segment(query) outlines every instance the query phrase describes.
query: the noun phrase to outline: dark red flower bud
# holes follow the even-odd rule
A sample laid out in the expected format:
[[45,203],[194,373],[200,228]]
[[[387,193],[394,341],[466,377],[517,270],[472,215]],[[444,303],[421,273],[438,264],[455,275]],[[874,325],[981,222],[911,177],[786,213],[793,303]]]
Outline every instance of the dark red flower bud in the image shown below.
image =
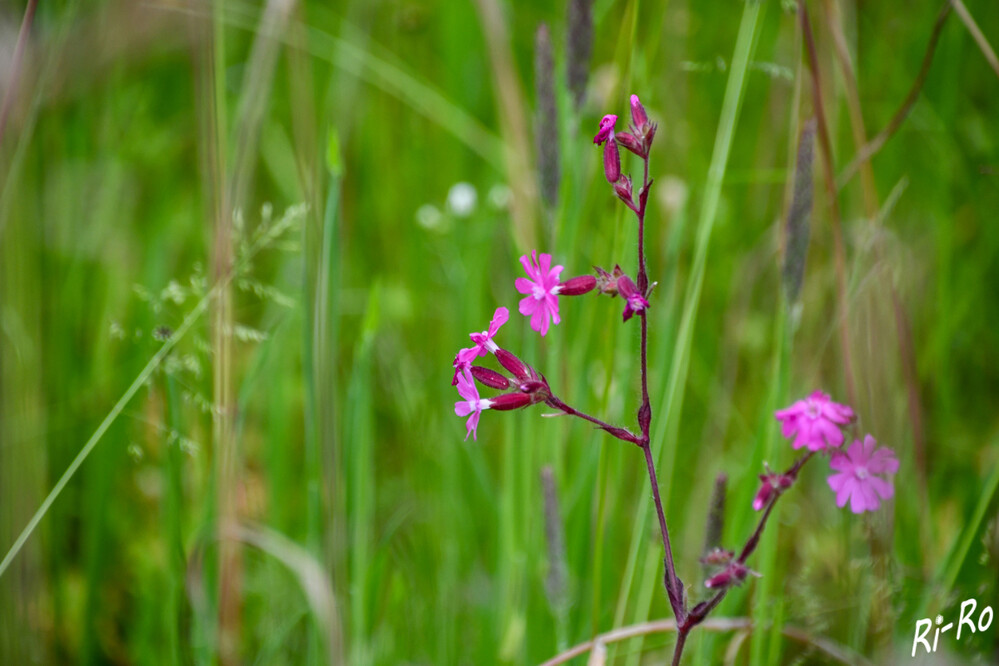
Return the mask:
[[761,486],[753,500],[752,507],[755,511],[759,511],[769,502],[775,491],[774,486],[772,485],[769,477],[765,475],[761,475],[760,478],[762,482]]
[[629,133],[623,132],[615,135],[617,142],[626,149],[643,158],[647,156],[647,152],[644,145],[640,139]]
[[604,148],[604,161],[605,176],[609,182],[613,184],[620,178],[621,172],[620,157],[616,142],[612,140],[605,143]]
[[532,374],[529,366],[513,354],[505,349],[499,348],[494,354],[501,365],[516,378],[521,381],[524,381],[532,378]]
[[643,141],[646,151],[650,149],[653,143],[657,128],[657,123],[649,123],[644,133]]
[[587,293],[596,287],[597,281],[595,276],[585,275],[572,278],[560,283],[558,294],[569,296],[581,295]]
[[630,102],[632,118],[633,123],[636,128],[643,129],[648,122],[648,118],[646,112],[637,95],[632,94],[630,98]]
[[631,179],[627,176],[622,176],[614,185],[614,190],[616,195],[631,209],[638,214],[638,208],[635,203],[633,198],[632,185]]
[[[520,390],[526,393],[544,394],[548,392],[548,386],[545,382],[534,379],[530,379],[520,384]],[[543,399],[547,400],[549,398],[545,397]]]
[[741,584],[751,572],[745,565],[737,561],[733,562],[720,573],[710,578],[705,582],[705,586],[710,589],[716,589],[728,587]]
[[508,378],[491,369],[479,366],[473,366],[469,369],[474,378],[484,385],[496,389],[504,390],[509,388],[511,384]]
[[515,410],[533,404],[532,396],[521,392],[515,392],[500,395],[489,399],[490,409],[501,411]]

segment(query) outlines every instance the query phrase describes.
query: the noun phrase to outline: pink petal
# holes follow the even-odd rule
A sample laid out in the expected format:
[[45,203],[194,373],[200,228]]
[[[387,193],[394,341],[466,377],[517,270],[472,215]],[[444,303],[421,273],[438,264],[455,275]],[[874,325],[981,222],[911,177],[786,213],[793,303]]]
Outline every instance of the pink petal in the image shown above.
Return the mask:
[[529,316],[536,312],[540,306],[539,302],[532,296],[527,296],[519,301],[519,311],[522,315]]
[[532,264],[529,260],[527,255],[520,256],[520,261],[526,272],[529,277],[537,280],[539,276],[538,276],[536,271]]
[[856,479],[851,476],[849,476],[837,492],[836,496],[837,506],[841,508],[845,506],[848,499],[855,493],[857,484]]
[[830,465],[831,469],[842,472],[852,472],[854,466],[848,457],[842,453],[836,453],[830,460]]
[[495,311],[494,316],[490,323],[488,331],[488,337],[491,338],[495,336],[498,331],[509,319],[509,310],[505,307],[500,307]]
[[845,453],[855,465],[865,464],[868,456],[864,455],[863,444],[858,440],[854,440]]
[[531,325],[532,329],[540,333],[544,337],[548,331],[549,325],[549,319],[545,310],[544,306],[539,303],[531,318]]
[[899,468],[899,462],[891,449],[885,448],[880,448],[874,454],[868,462],[867,466],[870,472],[877,474],[896,474]]
[[547,292],[551,292],[553,288],[558,287],[560,280],[560,275],[564,267],[560,265],[557,265],[548,272],[544,287]]
[[794,436],[798,429],[797,417],[791,416],[782,422],[782,436],[789,439]]
[[477,426],[481,412],[475,411],[469,418],[466,424],[466,429],[467,431],[465,440],[467,441],[468,434],[472,434],[473,438],[473,441],[477,441]]
[[840,429],[829,421],[820,419],[816,423],[817,429],[828,444],[828,446],[834,448],[840,446],[843,442],[843,435]]
[[855,481],[853,490],[851,495],[850,508],[853,513],[858,514],[863,513],[868,507],[868,499],[865,495],[865,489],[863,485]]
[[549,274],[551,263],[551,255],[546,253],[542,253],[537,261],[539,276],[543,278]]
[[518,277],[515,281],[515,286],[517,291],[523,294],[533,294],[535,284],[526,278],[522,278]]
[[866,510],[873,511],[879,507],[880,502],[872,488],[867,484],[858,482],[858,492],[855,492],[851,504],[851,510],[855,513],[861,513]]
[[833,491],[838,493],[843,487],[850,475],[843,473],[837,473],[839,474],[830,475],[827,479],[828,484]]
[[883,499],[890,499],[894,493],[893,485],[880,477],[873,476],[868,478],[867,481],[873,491]]

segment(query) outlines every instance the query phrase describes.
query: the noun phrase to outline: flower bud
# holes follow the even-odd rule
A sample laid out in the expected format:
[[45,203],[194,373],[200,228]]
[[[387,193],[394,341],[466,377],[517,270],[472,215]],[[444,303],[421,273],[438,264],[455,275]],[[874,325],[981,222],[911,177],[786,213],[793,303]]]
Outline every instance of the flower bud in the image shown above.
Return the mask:
[[643,144],[637,137],[629,133],[623,132],[614,134],[618,144],[640,157],[644,158],[647,156],[647,152]]
[[769,477],[765,475],[761,475],[760,478],[762,482],[761,486],[754,499],[751,507],[757,512],[767,505],[774,493],[775,489],[771,482]]
[[657,127],[657,123],[649,123],[645,130],[643,138],[643,143],[647,151],[651,148],[656,133]]
[[614,190],[619,199],[627,205],[632,210],[637,213],[638,209],[633,198],[632,184],[631,179],[627,176],[622,176],[614,185]]
[[527,406],[533,402],[531,395],[520,392],[513,392],[499,395],[489,400],[491,409],[499,411],[506,411],[518,409]]
[[586,275],[572,278],[559,284],[559,295],[573,296],[587,293],[596,287],[597,281],[594,276]]
[[510,381],[503,375],[491,369],[479,366],[473,366],[469,369],[474,378],[482,384],[491,388],[503,390],[510,387]]
[[752,573],[748,567],[736,560],[730,564],[721,572],[705,581],[705,586],[710,589],[716,589],[725,588],[740,584],[744,581],[748,574]]
[[646,112],[637,95],[633,94],[630,97],[632,120],[636,128],[641,129],[645,127],[648,122],[648,118]]
[[499,348],[494,354],[501,365],[516,378],[521,381],[532,379],[532,373],[530,367],[513,354],[505,349]]
[[609,182],[613,184],[620,178],[621,172],[620,157],[616,142],[613,140],[608,140],[604,146],[604,164],[605,176]]

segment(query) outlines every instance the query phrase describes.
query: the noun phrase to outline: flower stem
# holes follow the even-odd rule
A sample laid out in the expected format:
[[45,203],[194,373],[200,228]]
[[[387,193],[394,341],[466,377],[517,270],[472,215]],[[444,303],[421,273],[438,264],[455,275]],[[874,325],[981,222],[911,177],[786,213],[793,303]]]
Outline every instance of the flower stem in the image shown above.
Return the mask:
[[632,433],[627,429],[614,426],[599,419],[576,409],[565,403],[557,397],[553,395],[545,402],[550,406],[563,412],[568,415],[577,417],[593,423],[613,436],[623,441],[642,446],[642,438]]
[[[686,613],[683,591],[683,583],[676,574],[674,560],[651,447],[650,435],[651,421],[651,408],[648,387],[648,366],[647,361],[648,327],[647,310],[642,310],[640,314],[641,328],[640,369],[641,373],[642,403],[637,416],[642,435],[640,444],[644,453],[651,487],[658,516],[664,551],[664,586],[678,624],[683,623]],[[637,285],[640,293],[646,297],[649,283],[644,248],[645,219],[649,185],[649,158],[647,153],[643,160],[643,179],[642,188],[639,193],[638,228],[638,272]],[[677,643],[682,650],[682,638]]]

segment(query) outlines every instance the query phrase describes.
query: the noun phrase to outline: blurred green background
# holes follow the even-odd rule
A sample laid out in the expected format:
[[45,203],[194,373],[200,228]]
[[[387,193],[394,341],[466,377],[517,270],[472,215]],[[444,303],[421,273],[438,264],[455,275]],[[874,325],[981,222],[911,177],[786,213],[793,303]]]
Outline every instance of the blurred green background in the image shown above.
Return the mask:
[[[719,472],[730,479],[724,545],[738,547],[756,524],[749,506],[764,460],[783,469],[795,458],[773,422],[772,411],[820,387],[858,411],[857,436],[869,432],[901,458],[896,500],[863,517],[838,509],[817,462],[779,505],[751,566],[763,574],[730,595],[712,617],[750,620],[757,629],[694,630],[683,663],[835,663],[829,644],[849,661],[908,662],[915,620],[940,614],[955,620],[961,600],[996,606],[999,556],[995,495],[999,479],[999,225],[999,74],[968,27],[970,15],[993,48],[999,41],[999,3],[970,0],[934,30],[942,2],[807,1],[836,176],[902,107],[933,41],[932,59],[910,111],[881,149],[830,198],[821,143],[797,180],[815,186],[803,287],[793,302],[781,290],[781,264],[800,127],[819,110],[794,2],[597,0],[570,23],[568,2],[483,0],[45,2],[39,3],[18,50],[25,1],[0,6],[0,80],[6,107],[0,138],[0,555],[0,662],[8,664],[536,663],[611,629],[671,616],[662,586],[661,545],[641,454],[579,421],[541,418],[548,408],[483,414],[477,441],[466,441],[450,383],[453,354],[504,304],[514,315],[496,340],[541,370],[566,402],[632,428],[638,403],[637,322],[621,325],[619,300],[563,298],[562,323],[541,340],[516,313],[518,257],[534,248],[551,253],[569,276],[618,263],[635,274],[634,221],[614,198],[591,140],[602,114],[628,115],[628,94],[638,93],[658,126],[646,250],[653,281],[650,360],[654,445],[678,566],[693,601],[704,598],[700,563],[710,491]],[[996,663],[999,641],[995,625],[973,636],[946,634],[926,663]],[[611,664],[662,663],[675,638],[667,632],[607,645]],[[559,506],[545,502],[540,470],[549,465]],[[552,69],[547,79],[541,23],[549,27]],[[836,229],[842,230],[842,273],[837,274]]]

